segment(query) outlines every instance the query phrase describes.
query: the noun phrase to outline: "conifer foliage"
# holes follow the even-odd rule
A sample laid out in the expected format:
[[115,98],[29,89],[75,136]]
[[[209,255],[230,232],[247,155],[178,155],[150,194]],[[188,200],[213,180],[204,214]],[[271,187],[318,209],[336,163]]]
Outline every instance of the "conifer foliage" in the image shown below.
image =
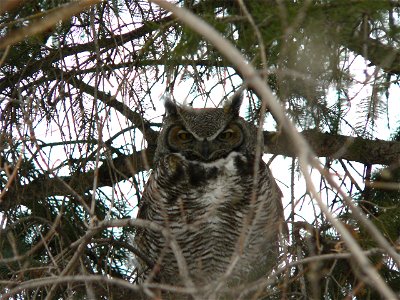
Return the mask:
[[[168,1],[202,18],[235,47],[273,92],[287,116],[301,134],[318,159],[317,163],[309,161],[307,175],[294,142],[264,104],[262,97],[246,75],[213,44],[178,17],[151,1],[137,0],[1,0],[0,12],[0,299],[128,299],[150,295],[155,287],[138,284],[135,256],[146,260],[146,253],[139,253],[132,241],[137,227],[148,226],[135,219],[143,188],[152,166],[155,147],[163,111],[160,99],[164,92],[195,107],[218,106],[223,96],[228,97],[245,85],[246,119],[258,125],[265,123],[265,152],[272,162],[271,167],[279,182],[279,167],[287,174],[280,186],[284,193],[289,231],[279,264],[273,274],[255,285],[225,291],[230,297],[247,299],[248,294],[262,299],[375,299],[400,293],[400,141],[399,137],[400,59],[400,3],[395,0],[223,0],[182,0]],[[360,253],[366,257],[372,270],[355,259]],[[311,173],[316,193],[305,182]],[[200,295],[181,287],[176,290],[183,294]],[[370,280],[375,275],[383,281]],[[344,227],[344,232],[331,217]]]

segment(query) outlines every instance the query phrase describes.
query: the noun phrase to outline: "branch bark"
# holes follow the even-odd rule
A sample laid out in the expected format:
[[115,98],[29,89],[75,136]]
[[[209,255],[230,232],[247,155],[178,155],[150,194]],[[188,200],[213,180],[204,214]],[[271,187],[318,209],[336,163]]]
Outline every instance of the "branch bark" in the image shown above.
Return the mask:
[[[68,176],[56,177],[40,177],[24,185],[15,184],[3,195],[2,202],[0,202],[0,210],[4,211],[12,207],[19,205],[23,205],[28,207],[32,207],[32,203],[37,203],[37,199],[43,199],[47,197],[67,195],[71,195],[71,189],[75,191],[77,194],[82,195],[93,188],[94,177],[96,172],[95,170],[91,170],[85,173],[78,172]],[[122,155],[109,161],[104,163],[97,169],[98,187],[112,186],[118,182],[129,178],[141,171],[148,170],[151,166],[155,150],[153,147],[145,150],[139,151],[130,155]],[[68,189],[63,182],[70,187]]]
[[[366,139],[359,137],[355,137],[325,133],[319,132],[315,130],[306,130],[301,133],[307,141],[315,153],[319,157],[329,157],[335,159],[345,159],[350,161],[354,161],[365,164],[373,164],[390,165],[399,161],[400,153],[400,142],[379,140],[378,139],[372,140]],[[267,148],[267,153],[295,157],[295,150],[292,143],[286,135],[273,132],[264,132],[265,145]]]
[[363,37],[362,34],[358,34],[342,41],[345,46],[350,50],[362,56],[366,59],[370,61],[373,65],[381,67],[385,72],[393,74],[400,74],[400,51],[392,46],[383,44],[376,39]]
[[[313,130],[300,132],[309,144],[314,152],[319,157],[330,157],[334,159],[344,159],[359,162],[365,164],[377,164],[388,165],[399,162],[400,152],[400,142],[377,140],[371,140],[340,135],[336,135],[318,132]],[[20,205],[31,206],[28,204],[37,202],[37,198],[44,198],[54,196],[70,195],[70,190],[63,185],[60,179],[66,183],[79,194],[83,194],[93,188],[93,179],[96,171],[92,170],[85,173],[80,172],[58,178],[38,178],[29,183],[22,186],[13,186],[4,194],[0,208],[3,210],[13,206]],[[98,187],[111,186],[120,181],[125,180],[140,172],[147,170],[153,167],[152,163],[155,150],[154,146],[141,151],[136,152],[130,155],[121,155],[102,164],[98,170]],[[269,153],[291,157],[296,157],[295,148],[286,135],[280,133],[264,131],[265,147],[265,153]],[[149,145],[155,145],[157,137],[156,131],[152,139],[147,141]]]

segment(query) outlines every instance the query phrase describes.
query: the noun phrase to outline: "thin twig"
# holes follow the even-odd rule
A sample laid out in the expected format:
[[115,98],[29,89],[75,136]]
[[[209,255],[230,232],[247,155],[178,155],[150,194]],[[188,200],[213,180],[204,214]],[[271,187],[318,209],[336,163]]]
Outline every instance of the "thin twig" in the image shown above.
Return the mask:
[[275,118],[282,126],[286,133],[292,141],[298,154],[301,169],[305,177],[308,188],[311,193],[319,205],[321,210],[336,229],[341,235],[360,267],[365,273],[369,279],[369,284],[378,290],[381,294],[390,299],[396,299],[397,297],[387,285],[379,274],[373,267],[358,244],[341,222],[334,217],[320,197],[308,173],[308,168],[314,160],[314,154],[305,140],[297,131],[295,127],[286,116],[283,109],[275,97],[270,89],[260,77],[254,68],[246,62],[241,54],[229,41],[224,38],[212,27],[207,23],[186,9],[178,7],[169,2],[161,0],[150,0],[171,13],[186,25],[209,41],[223,55],[235,65],[237,69],[242,75],[250,87],[254,89],[262,99],[262,105],[268,104],[268,108]]
[[64,20],[72,16],[81,12],[91,6],[99,3],[105,0],[81,0],[79,1],[74,1],[59,7],[48,12],[46,16],[42,17],[40,20],[33,22],[28,26],[12,31],[2,38],[0,38],[0,49],[4,49],[9,46],[11,46],[21,41],[30,36],[36,35],[53,27],[59,22]]
[[[278,269],[267,278],[262,278],[254,282],[238,288],[238,290],[242,290],[242,295],[246,295],[250,293],[255,290],[257,290],[262,287],[266,287],[271,285],[275,283],[279,279],[279,275],[284,273],[294,267],[311,263],[320,262],[330,260],[346,259],[350,259],[354,256],[350,251],[346,253],[334,253],[312,256],[291,262]],[[368,256],[380,253],[384,253],[383,249],[375,248],[363,252],[364,256]]]

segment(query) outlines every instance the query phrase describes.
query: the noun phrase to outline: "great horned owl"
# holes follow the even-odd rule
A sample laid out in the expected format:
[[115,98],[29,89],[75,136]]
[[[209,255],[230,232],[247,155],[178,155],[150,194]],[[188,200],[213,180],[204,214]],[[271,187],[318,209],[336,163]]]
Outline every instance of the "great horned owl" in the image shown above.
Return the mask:
[[[242,96],[234,96],[231,100],[227,101],[222,108],[210,108],[196,109],[185,106],[180,106],[167,99],[165,103],[166,113],[156,149],[154,169],[145,187],[139,209],[138,218],[152,221],[163,227],[168,234],[178,245],[181,252],[178,259],[186,265],[191,282],[197,287],[220,282],[220,277],[225,281],[221,284],[229,285],[251,281],[268,274],[274,264],[276,264],[280,229],[284,218],[280,191],[268,167],[261,159],[262,151],[257,151],[257,128],[239,116],[239,111],[242,101]],[[146,228],[138,230],[135,239],[136,245],[147,258],[146,262],[139,260],[145,278],[162,283],[177,285],[183,285],[185,280],[179,270],[176,253],[172,249],[170,241],[160,232]]]

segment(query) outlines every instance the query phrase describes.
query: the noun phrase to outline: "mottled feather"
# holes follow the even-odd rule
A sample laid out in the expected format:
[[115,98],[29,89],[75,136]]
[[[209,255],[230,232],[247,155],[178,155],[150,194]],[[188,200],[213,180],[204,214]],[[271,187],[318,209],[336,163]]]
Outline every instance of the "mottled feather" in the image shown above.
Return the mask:
[[[167,104],[167,115],[159,137],[154,169],[145,187],[139,211],[138,218],[152,221],[164,227],[179,245],[191,279],[196,286],[212,283],[224,274],[233,261],[237,262],[226,282],[231,285],[251,281],[267,275],[275,265],[277,261],[280,230],[283,220],[282,195],[268,167],[260,157],[256,157],[256,141],[257,129],[238,116],[239,100],[234,99],[230,104],[234,109],[226,107],[219,109],[195,109],[176,106],[172,103]],[[183,285],[185,279],[181,277],[176,257],[166,239],[161,233],[146,228],[138,230],[135,239],[136,245],[153,263],[150,267],[139,258],[144,279],[154,272],[151,280],[174,285]],[[176,145],[171,146],[179,137],[171,136],[170,128],[177,125],[193,135],[189,138],[185,134],[177,145],[183,145],[181,152]],[[193,153],[205,143],[213,144],[210,148],[221,156],[216,157],[211,154],[206,158],[203,153]],[[237,137],[231,144],[231,128],[238,129],[243,137],[239,145]]]

